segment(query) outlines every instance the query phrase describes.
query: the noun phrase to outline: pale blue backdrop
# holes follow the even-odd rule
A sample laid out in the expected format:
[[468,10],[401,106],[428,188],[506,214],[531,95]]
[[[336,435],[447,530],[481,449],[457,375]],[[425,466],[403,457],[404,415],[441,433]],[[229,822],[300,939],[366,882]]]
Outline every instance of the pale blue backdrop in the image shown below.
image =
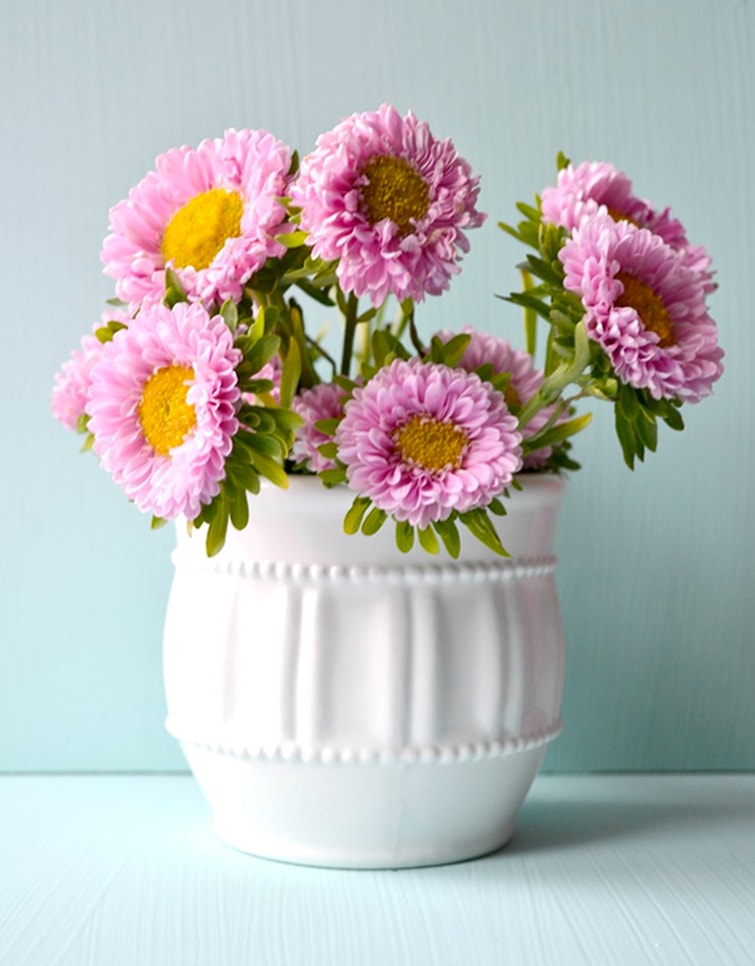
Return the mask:
[[72,435],[53,422],[47,403],[53,374],[113,292],[98,263],[109,210],[168,147],[220,134],[228,126],[266,127],[303,151],[344,115],[389,101],[426,119],[439,136],[450,136],[484,179],[481,206],[491,214],[448,297],[426,303],[419,318],[429,329],[469,322],[496,332],[518,333],[518,317],[492,296],[515,285],[518,249],[495,226],[552,178],[558,149],[576,159],[608,159],[631,174],[639,194],[672,209],[714,256],[721,288],[712,301],[726,355],[727,372],[712,400],[687,410],[688,433],[662,435],[660,452],[632,475],[623,467],[606,410],[577,445],[585,470],[574,476],[560,535],[560,581],[568,646],[564,733],[546,759],[549,770],[754,768],[753,686],[755,682],[752,477],[753,467],[753,153],[755,149],[755,6],[746,0],[475,0],[383,0],[379,3],[281,0],[120,0],[4,0],[0,17],[0,270],[2,298],[3,513],[0,564],[0,770],[180,769],[184,761],[163,730],[160,627],[171,574],[171,532],[154,533]]

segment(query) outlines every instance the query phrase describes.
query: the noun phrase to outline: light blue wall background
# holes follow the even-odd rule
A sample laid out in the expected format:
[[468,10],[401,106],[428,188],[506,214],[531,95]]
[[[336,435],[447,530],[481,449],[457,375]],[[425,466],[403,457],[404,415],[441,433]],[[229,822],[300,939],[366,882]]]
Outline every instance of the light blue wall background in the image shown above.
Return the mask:
[[1,394],[4,437],[0,571],[0,770],[178,769],[184,761],[162,728],[161,623],[171,576],[171,532],[154,533],[91,458],[78,455],[79,440],[54,423],[47,407],[52,376],[113,292],[98,263],[109,210],[152,165],[155,155],[171,146],[218,135],[228,126],[266,127],[304,151],[344,115],[389,101],[426,119],[438,136],[450,135],[483,178],[482,207],[491,214],[449,295],[421,309],[426,328],[470,322],[498,332],[519,333],[517,315],[492,297],[517,285],[513,265],[521,253],[494,225],[550,180],[559,148],[575,159],[606,159],[630,172],[640,194],[672,209],[715,257],[720,288],[712,303],[727,353],[727,372],[712,401],[688,409],[685,435],[662,434],[660,452],[633,475],[623,468],[607,409],[577,444],[585,469],[573,478],[560,537],[560,575],[568,648],[565,732],[548,755],[549,770],[652,769],[751,769],[755,767],[753,700],[755,677],[752,478],[753,468],[753,154],[755,150],[755,6],[747,0],[476,0],[384,0],[380,3],[229,0],[121,0],[4,0],[0,14],[0,266],[3,340]]

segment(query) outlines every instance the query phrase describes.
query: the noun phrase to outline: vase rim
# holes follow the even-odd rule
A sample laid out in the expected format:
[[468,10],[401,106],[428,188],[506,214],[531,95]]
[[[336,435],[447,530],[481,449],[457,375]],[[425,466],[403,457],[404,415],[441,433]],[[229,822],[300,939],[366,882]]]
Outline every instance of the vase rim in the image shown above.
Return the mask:
[[[549,472],[529,471],[525,470],[516,474],[514,479],[522,488],[521,492],[514,486],[509,487],[509,493],[525,492],[529,490],[563,491],[568,483],[566,475]],[[288,473],[289,488],[309,488],[315,491],[320,490],[326,492],[343,492],[349,489],[348,485],[344,483],[329,487],[325,485],[317,475],[306,473]],[[285,497],[286,490],[265,479],[261,479],[261,488],[266,491],[278,491]]]
[[[373,535],[344,533],[343,521],[357,492],[343,485],[328,488],[314,475],[290,475],[287,490],[263,480],[259,495],[249,495],[249,521],[242,532],[229,527],[225,545],[214,562],[261,560],[286,565],[333,565],[356,566],[417,564],[423,566],[452,560],[443,547],[439,556],[429,555],[416,544],[406,555],[396,549],[394,529],[388,523]],[[567,485],[565,477],[547,473],[526,473],[517,477],[522,489],[511,489],[504,501],[506,515],[493,521],[504,545],[512,557],[533,561],[553,557],[557,522]],[[503,559],[462,529],[462,550],[458,566],[495,561],[500,565]],[[178,547],[193,552],[206,563],[204,528],[190,537],[185,524],[177,527]]]

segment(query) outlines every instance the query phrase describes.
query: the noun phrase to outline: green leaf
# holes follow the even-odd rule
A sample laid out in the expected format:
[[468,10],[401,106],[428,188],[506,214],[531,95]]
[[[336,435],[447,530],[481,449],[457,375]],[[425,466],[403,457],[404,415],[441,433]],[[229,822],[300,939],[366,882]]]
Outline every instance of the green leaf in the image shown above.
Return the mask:
[[253,494],[259,493],[260,489],[260,479],[258,474],[254,468],[250,463],[241,461],[231,458],[226,465],[227,475],[240,487]]
[[511,556],[505,549],[493,525],[484,509],[475,509],[459,515],[459,519],[479,541],[499,555],[506,557]]
[[165,304],[171,308],[177,303],[187,301],[187,296],[179,279],[173,268],[167,266],[165,270],[165,280],[166,290],[164,298]]
[[507,301],[533,311],[550,323],[550,317],[551,307],[541,299],[529,293],[511,293],[508,297],[503,297],[503,301]]
[[317,420],[314,425],[318,431],[328,436],[333,436],[335,433],[342,419],[335,417],[337,418]]
[[267,410],[274,420],[280,430],[293,431],[303,425],[304,421],[300,415],[292,410],[284,408],[273,408]]
[[375,318],[378,313],[378,308],[373,307],[359,314],[357,321],[359,323],[365,323],[370,321]]
[[155,516],[152,516],[150,526],[152,530],[157,530],[162,528],[166,525],[168,521],[166,519]]
[[507,512],[505,505],[498,498],[494,498],[487,507],[488,511],[497,516],[505,516]]
[[642,461],[643,455],[642,443],[636,437],[634,429],[634,424],[625,418],[619,409],[618,404],[615,407],[615,429],[622,451],[625,463],[632,471],[634,468],[634,460],[636,455]]
[[127,328],[126,324],[122,322],[114,320],[110,320],[103,325],[97,328],[94,334],[100,343],[105,344],[111,341],[117,332]]
[[412,548],[414,544],[414,527],[406,521],[396,521],[395,532],[395,536],[396,544],[400,552],[405,553],[409,552]]
[[232,299],[227,299],[222,305],[220,309],[220,314],[230,331],[235,334],[238,327],[238,309],[236,304]]
[[[239,418],[241,422],[260,433],[270,434],[275,431],[277,424],[273,414],[274,410],[268,410],[261,407],[244,405],[239,412]],[[236,437],[240,443],[248,442],[248,438],[252,435],[244,430],[240,430]]]
[[559,151],[557,155],[556,162],[557,170],[560,171],[566,168],[571,163],[569,158],[560,151]]
[[592,413],[586,413],[565,422],[560,423],[540,434],[534,434],[527,442],[529,452],[556,445],[586,428],[592,420]]
[[[276,422],[272,414],[272,410],[268,410],[260,406],[243,403],[237,414],[239,421],[244,428],[239,430],[237,438],[240,442],[243,442],[247,429],[259,432],[268,433],[274,432],[277,426]],[[248,384],[244,383],[245,391]]]
[[247,495],[245,490],[234,490],[233,494],[229,494],[230,510],[230,519],[232,524],[236,530],[242,530],[247,526],[249,519],[249,508]]
[[376,367],[380,368],[384,366],[387,358],[391,351],[391,346],[388,334],[385,330],[377,329],[372,336],[372,354]]
[[336,385],[343,389],[346,393],[351,393],[357,385],[355,381],[344,375],[336,374],[331,381]]
[[209,525],[206,540],[206,552],[208,557],[213,557],[222,549],[226,538],[229,519],[229,512],[223,489],[213,501],[215,512]]
[[371,502],[369,498],[357,496],[345,516],[343,526],[345,534],[354,534],[358,532],[361,526],[363,518]]
[[346,472],[344,467],[337,467],[321,471],[317,474],[319,478],[325,486],[330,487],[347,482]]
[[295,284],[307,295],[315,301],[327,307],[333,307],[336,303],[328,293],[330,285],[320,286],[313,285],[307,278],[302,278],[297,280]]
[[278,287],[281,266],[280,262],[269,259],[249,280],[245,286],[244,293],[247,297],[251,299],[254,293],[261,293],[268,294],[273,292]]
[[287,234],[277,234],[275,240],[283,245],[287,248],[296,248],[307,243],[308,233],[302,230],[298,230]]
[[454,368],[458,366],[469,344],[471,337],[469,334],[461,333],[452,337],[448,342],[444,343],[435,335],[432,340],[432,349],[434,357],[437,349],[438,358],[437,361],[449,367]]
[[662,416],[662,417],[668,426],[675,431],[682,431],[684,428],[684,422],[681,413],[672,405],[670,404]]
[[576,472],[581,469],[581,464],[570,458],[567,454],[564,449],[558,449],[553,451],[548,461],[549,466],[556,472],[560,469]]
[[275,387],[273,380],[267,379],[245,379],[243,382],[243,387],[244,391],[256,395],[261,395],[271,392]]
[[650,452],[655,452],[657,447],[657,426],[655,417],[643,410],[635,421],[635,428],[638,436],[642,443]]
[[417,528],[417,534],[421,547],[428,553],[434,555],[439,552],[440,546],[436,535],[431,526],[425,528]]
[[267,334],[254,341],[247,334],[236,341],[237,347],[241,349],[244,356],[244,363],[250,375],[254,375],[269,361],[276,355],[280,348],[280,337],[271,334]]
[[541,279],[555,286],[560,286],[563,279],[563,271],[558,262],[550,262],[532,254],[528,254],[527,259],[532,273]]
[[254,452],[251,458],[252,466],[263,476],[282,489],[288,489],[288,477],[285,471],[281,465],[260,452]]
[[498,227],[521,243],[537,247],[537,232],[534,233],[534,238],[530,237],[527,233],[511,226],[504,222],[498,222]]
[[260,306],[257,311],[256,316],[248,331],[248,336],[252,344],[257,344],[262,338],[265,333],[266,315],[264,307]]
[[383,367],[391,357],[396,356],[405,359],[409,359],[409,354],[400,341],[390,332],[386,329],[377,329],[373,332],[371,342],[373,359],[377,368]]
[[318,452],[324,457],[328,459],[336,459],[338,455],[338,449],[337,444],[333,441],[328,441],[318,445],[317,448]]
[[557,329],[560,335],[566,337],[574,338],[575,332],[575,324],[585,314],[581,303],[575,307],[575,313],[572,315],[555,307],[551,309],[550,319],[552,326]]
[[519,211],[532,221],[539,221],[541,216],[540,211],[532,206],[522,202],[517,202],[516,207]]
[[281,441],[274,436],[257,433],[250,433],[245,435],[245,440],[248,446],[254,450],[256,454],[260,454],[275,459],[283,459],[287,454]]
[[[490,382],[495,389],[505,396],[511,381],[511,373],[506,372],[497,374],[487,379],[479,370],[475,370],[482,380]],[[521,409],[520,404],[511,399],[507,404],[511,412],[517,415]],[[484,369],[488,367],[481,367]]]
[[292,339],[289,343],[288,351],[282,367],[280,390],[280,404],[285,408],[289,408],[297,390],[301,374],[301,355],[297,341]]
[[217,514],[220,499],[220,495],[207,504],[200,505],[200,511],[192,522],[190,520],[190,526],[197,528],[203,523],[211,523]]
[[450,556],[455,559],[459,557],[461,549],[461,539],[457,528],[452,518],[449,518],[443,521],[436,521],[433,525],[435,530],[441,538],[446,549]]
[[622,415],[628,420],[632,421],[636,419],[639,414],[640,404],[637,394],[633,387],[624,384],[621,388],[618,403]]
[[378,531],[382,526],[387,518],[387,513],[374,505],[362,523],[361,530],[366,535],[372,535]]
[[[538,242],[537,246],[543,258],[547,261],[555,264],[557,261],[558,254],[567,236],[566,230],[554,224],[541,222],[538,227]],[[561,271],[560,263],[557,263],[557,269]]]

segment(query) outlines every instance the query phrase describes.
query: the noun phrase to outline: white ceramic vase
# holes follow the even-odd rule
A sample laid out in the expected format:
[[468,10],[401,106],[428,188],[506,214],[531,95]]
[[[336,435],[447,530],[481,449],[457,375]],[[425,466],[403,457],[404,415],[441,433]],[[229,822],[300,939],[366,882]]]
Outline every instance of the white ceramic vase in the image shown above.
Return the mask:
[[250,500],[251,522],[242,533],[230,529],[225,547],[215,558],[206,559],[202,530],[190,536],[180,527],[164,635],[164,662],[169,730],[178,740],[212,808],[218,834],[235,848],[265,857],[311,865],[364,868],[417,866],[457,861],[493,851],[510,839],[516,814],[560,725],[559,716],[563,684],[563,636],[555,580],[554,536],[565,484],[553,476],[530,476],[507,503],[509,513],[497,524],[511,559],[496,557],[464,530],[461,560],[429,556],[417,547],[406,556],[395,548],[391,522],[373,537],[344,535],[341,522],[354,494],[344,488],[326,490],[316,478],[293,477],[288,492],[269,486]]

